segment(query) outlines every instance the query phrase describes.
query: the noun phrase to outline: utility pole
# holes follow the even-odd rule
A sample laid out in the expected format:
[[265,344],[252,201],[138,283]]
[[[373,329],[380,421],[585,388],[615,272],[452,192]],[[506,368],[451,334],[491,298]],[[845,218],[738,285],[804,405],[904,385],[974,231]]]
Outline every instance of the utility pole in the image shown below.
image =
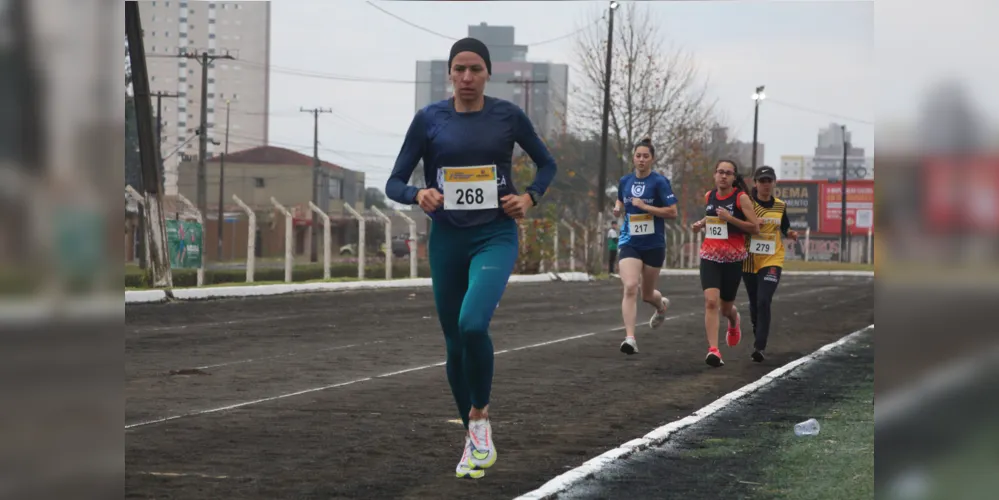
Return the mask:
[[850,146],[847,138],[845,125],[840,125],[841,129],[843,144],[842,175],[841,182],[841,226],[840,249],[840,262],[847,262],[846,256],[847,252],[847,233],[848,229],[847,220],[847,159],[848,151]]
[[505,83],[512,84],[523,85],[525,98],[524,111],[529,120],[531,120],[531,109],[530,104],[531,84],[548,84],[548,79],[540,80],[532,80],[519,78],[517,79],[510,79]]
[[608,30],[604,79],[604,98],[602,114],[601,150],[597,197],[597,214],[602,213],[606,211],[607,151],[610,103],[611,68],[614,12],[619,6],[618,2],[612,0],[609,4]]
[[125,2],[125,30],[128,43],[129,60],[132,68],[132,82],[135,98],[136,123],[138,131],[140,162],[144,181],[142,186],[145,196],[146,214],[149,222],[145,237],[146,242],[149,246],[151,277],[152,286],[159,288],[172,288],[172,279],[170,271],[164,215],[162,211],[162,188],[158,168],[160,155],[159,142],[155,140],[147,70],[138,2]]
[[761,85],[756,88],[752,97],[755,103],[754,116],[753,142],[752,147],[752,157],[751,162],[752,168],[751,175],[754,175],[757,168],[757,155],[758,133],[758,123],[760,102],[765,99],[764,89],[765,85]]
[[219,187],[218,200],[217,235],[218,242],[217,251],[217,261],[221,262],[223,258],[224,210],[224,192],[225,160],[228,154],[229,136],[230,122],[229,118],[230,114],[230,100],[226,98],[226,127],[224,151],[220,159]]
[[207,217],[207,193],[206,164],[208,137],[207,111],[208,107],[208,68],[216,59],[227,59],[232,60],[236,59],[227,53],[221,54],[210,54],[206,51],[199,54],[182,53],[181,57],[197,60],[202,65],[202,76],[199,135],[199,156],[197,172],[197,206],[203,217]]
[[[319,175],[321,167],[318,152],[318,118],[320,113],[332,113],[331,109],[316,108],[310,109],[300,108],[300,112],[307,112],[313,114],[314,122],[314,151],[312,179],[312,202],[324,210],[329,209],[319,203]],[[317,262],[317,258],[319,234],[318,227],[319,223],[318,214],[311,210],[312,217],[311,222],[311,237],[310,262]],[[323,244],[329,245],[328,241]]]
[[[177,98],[181,96],[175,93],[173,94],[159,91],[148,95],[157,97],[156,104],[156,131],[157,143],[159,148],[158,167],[159,171],[157,175],[161,183],[164,169],[164,161],[162,153],[162,98]],[[136,249],[139,260],[139,265],[140,269],[147,269],[148,265],[146,261],[146,246],[145,235],[147,223],[146,222],[146,212],[142,204],[137,206],[139,217],[139,224],[137,229],[138,235],[138,244]],[[141,183],[138,190],[143,191]],[[144,182],[140,176],[140,183]]]

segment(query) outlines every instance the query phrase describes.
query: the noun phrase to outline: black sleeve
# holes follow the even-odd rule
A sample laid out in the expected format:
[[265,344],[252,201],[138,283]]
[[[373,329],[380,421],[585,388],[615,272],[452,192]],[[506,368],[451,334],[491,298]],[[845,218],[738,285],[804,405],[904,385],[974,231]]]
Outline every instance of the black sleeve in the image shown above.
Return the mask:
[[782,214],[781,224],[780,229],[781,234],[786,237],[790,228],[790,222],[786,212],[786,207]]

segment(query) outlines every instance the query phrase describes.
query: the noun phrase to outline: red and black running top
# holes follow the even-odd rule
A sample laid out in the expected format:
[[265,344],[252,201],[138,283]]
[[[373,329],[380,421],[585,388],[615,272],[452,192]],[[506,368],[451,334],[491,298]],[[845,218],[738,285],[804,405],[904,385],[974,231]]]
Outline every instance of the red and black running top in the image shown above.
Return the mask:
[[[700,259],[723,263],[743,261],[748,255],[745,242],[745,232],[731,223],[727,223],[728,239],[713,239],[705,237],[702,243],[700,251]],[[705,215],[709,217],[717,217],[717,207],[723,207],[736,218],[743,221],[747,220],[738,197],[744,192],[737,188],[723,198],[719,198],[717,188],[705,194],[706,206]]]

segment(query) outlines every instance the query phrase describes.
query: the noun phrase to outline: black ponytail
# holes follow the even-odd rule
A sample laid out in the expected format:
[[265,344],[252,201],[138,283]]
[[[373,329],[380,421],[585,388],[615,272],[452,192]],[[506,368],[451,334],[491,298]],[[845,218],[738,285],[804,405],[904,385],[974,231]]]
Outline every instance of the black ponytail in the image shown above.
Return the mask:
[[636,150],[640,147],[644,147],[648,148],[652,157],[655,158],[655,148],[653,145],[650,137],[645,137],[635,145],[634,150]]

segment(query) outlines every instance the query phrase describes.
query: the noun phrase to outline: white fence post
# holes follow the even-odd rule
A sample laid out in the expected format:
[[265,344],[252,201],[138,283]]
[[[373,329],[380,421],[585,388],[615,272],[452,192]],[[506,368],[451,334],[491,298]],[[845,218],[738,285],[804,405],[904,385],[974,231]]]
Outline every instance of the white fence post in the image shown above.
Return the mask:
[[604,225],[604,218],[603,207],[600,207],[600,210],[597,215],[597,227],[595,236],[596,250],[596,260],[598,264],[597,269],[603,269],[609,259],[609,255],[605,260],[605,252],[607,245],[606,236],[608,232]]
[[587,274],[591,272],[591,264],[589,258],[590,231],[589,227],[582,223],[577,223],[583,232],[583,237],[584,246],[583,248],[584,270]]
[[575,235],[576,233],[575,226],[561,219],[560,223],[570,230],[570,245],[569,254],[570,268],[570,272],[575,272]]
[[324,212],[310,200],[309,204],[310,208],[323,220],[324,227],[323,234],[324,239],[323,246],[323,255],[324,277],[325,280],[330,280],[331,252],[330,244],[331,240],[331,223],[329,215]]
[[556,273],[559,272],[559,231],[560,223],[555,223],[557,224],[553,224],[554,228],[553,245],[553,267],[552,271]]
[[359,238],[358,247],[358,279],[362,281],[365,277],[365,260],[366,232],[365,217],[359,213],[352,207],[345,202],[344,207],[358,222],[359,226],[359,230],[358,234]]
[[[143,196],[135,190],[132,186],[126,185],[125,188],[126,195],[136,203],[143,207],[143,218],[148,219],[148,212],[145,208],[145,200]],[[145,262],[150,264],[150,246],[146,241],[143,245],[145,257]],[[143,222],[146,227],[148,233],[148,220]],[[144,235],[143,236],[144,239],[149,240]]]
[[807,262],[809,261],[810,238],[810,237],[810,227],[806,228],[805,235],[804,261]]
[[248,217],[248,231],[247,252],[246,275],[246,282],[251,284],[254,280],[255,260],[255,249],[257,225],[256,216],[255,212],[238,197],[234,194],[232,198],[246,213]]
[[270,200],[278,210],[282,212],[285,218],[285,282],[288,283],[292,282],[292,273],[294,256],[293,253],[293,218],[291,212],[277,201],[273,196]]
[[200,287],[204,285],[205,259],[204,249],[205,233],[204,217],[194,204],[188,199],[181,194],[177,193],[177,198],[195,214],[196,221],[201,225],[201,241],[199,244],[199,250],[200,264],[197,273],[197,286]]
[[392,280],[392,268],[391,235],[391,219],[382,212],[376,207],[371,207],[376,216],[384,223],[385,231],[385,244],[386,248],[385,253],[385,280]]
[[[394,210],[398,215],[407,222],[409,229],[409,238],[414,248],[409,248],[410,266],[410,278],[418,278],[418,270],[417,251],[418,247],[417,236],[417,227],[414,220],[400,210]],[[389,244],[389,251],[391,251],[391,244]]]

